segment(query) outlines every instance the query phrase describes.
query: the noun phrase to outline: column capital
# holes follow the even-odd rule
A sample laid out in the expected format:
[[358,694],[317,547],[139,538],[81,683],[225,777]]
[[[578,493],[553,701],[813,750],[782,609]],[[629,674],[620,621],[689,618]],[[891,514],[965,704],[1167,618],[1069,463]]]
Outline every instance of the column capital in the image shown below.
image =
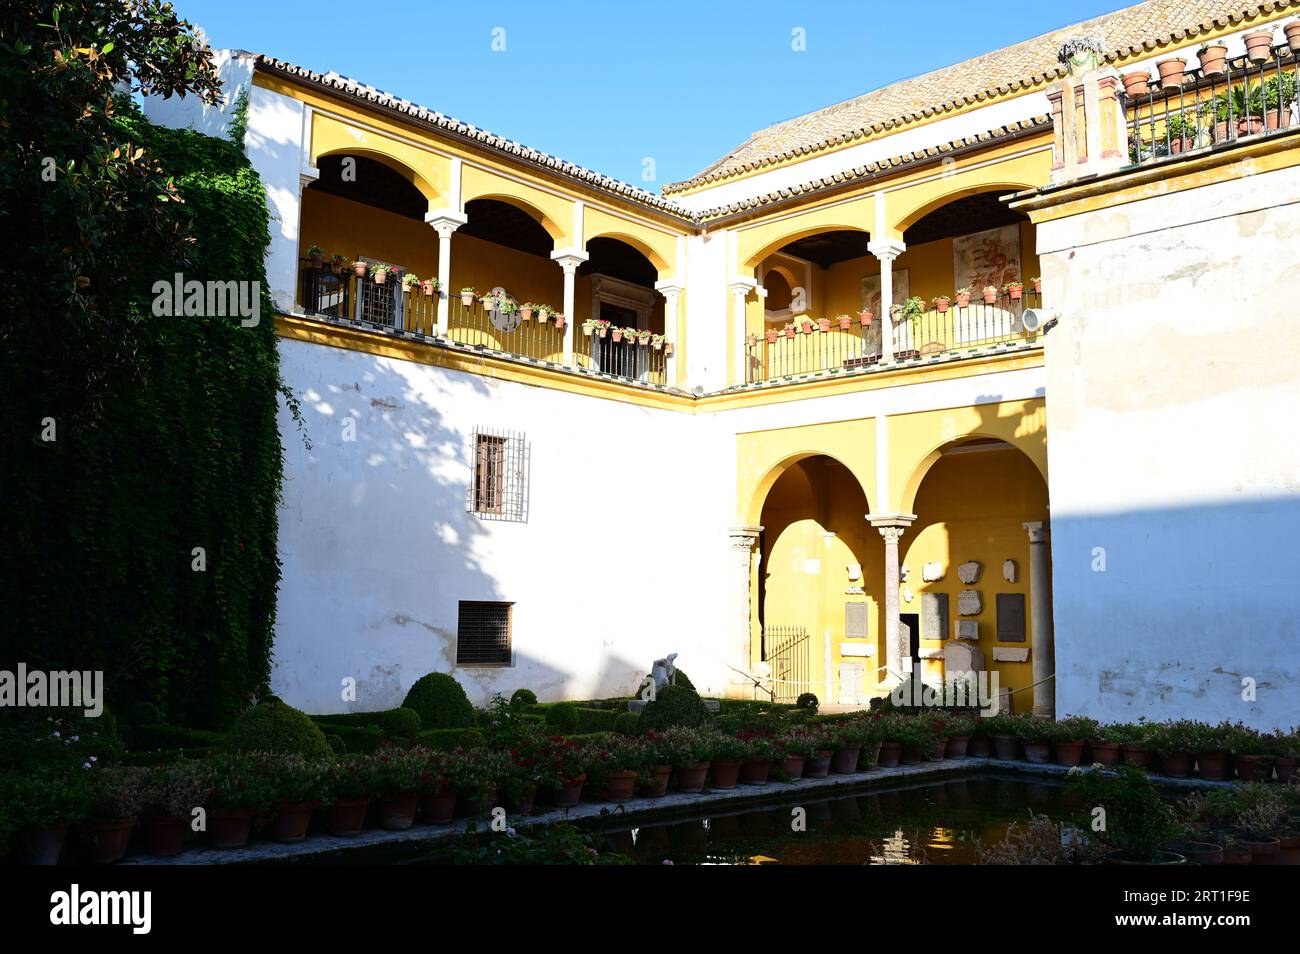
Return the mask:
[[742,525],[728,528],[728,536],[732,547],[739,550],[751,551],[757,542],[763,527],[752,525]]
[[589,260],[590,254],[580,249],[571,247],[551,251],[550,258],[562,267],[566,273],[574,273],[579,266]]
[[745,296],[759,287],[756,279],[750,277],[738,276],[734,276],[728,284],[728,288],[734,295]]
[[662,294],[667,298],[684,293],[685,289],[685,284],[675,279],[668,279],[654,282],[654,289]]
[[425,223],[435,229],[441,237],[448,237],[461,226],[467,223],[468,219],[466,214],[450,208],[444,208],[427,212],[424,217]]
[[1033,522],[1025,522],[1021,525],[1027,531],[1030,544],[1046,543],[1048,535],[1048,526],[1046,522],[1040,521]]
[[873,240],[868,243],[868,251],[882,262],[891,262],[901,255],[906,249],[906,245],[900,240]]
[[913,524],[916,519],[916,514],[890,513],[871,513],[864,516],[872,526],[880,529],[892,527],[905,529]]
[[305,165],[300,168],[299,173],[300,189],[304,189],[319,179],[320,175],[320,171],[318,167],[311,165]]

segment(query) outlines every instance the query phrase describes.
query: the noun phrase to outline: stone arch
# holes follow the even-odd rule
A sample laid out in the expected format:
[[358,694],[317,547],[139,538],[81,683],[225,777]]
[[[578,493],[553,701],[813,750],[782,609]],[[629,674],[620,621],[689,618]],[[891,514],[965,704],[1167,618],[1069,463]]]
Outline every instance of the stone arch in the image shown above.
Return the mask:
[[600,238],[614,239],[633,248],[648,260],[654,267],[662,278],[672,267],[668,260],[647,242],[625,231],[609,230],[603,230],[586,235],[584,244]]
[[837,220],[831,221],[823,220],[814,225],[793,228],[779,237],[769,241],[757,251],[744,260],[743,270],[746,274],[750,273],[766,259],[786,246],[803,238],[822,233],[840,231],[861,232],[870,237],[870,230],[858,222]]
[[862,474],[840,456],[825,449],[809,449],[785,455],[778,461],[769,466],[753,487],[745,507],[743,523],[755,526],[759,525],[762,512],[770,491],[780,477],[794,465],[804,460],[819,457],[825,457],[843,466],[855,478],[865,498],[870,504],[871,496],[869,485]]
[[471,201],[486,200],[492,200],[513,206],[526,214],[540,224],[550,236],[557,247],[563,244],[566,236],[565,230],[552,218],[538,207],[527,200],[515,195],[501,192],[485,192],[476,194],[463,196],[463,200],[466,204]]
[[315,158],[317,162],[322,158],[333,156],[364,156],[380,163],[410,181],[428,201],[430,210],[436,207],[443,201],[443,196],[428,179],[406,164],[383,151],[362,147],[341,147],[319,153]]
[[[900,237],[913,225],[932,212],[961,199],[982,193],[1019,191],[1037,187],[1036,184],[1008,178],[998,178],[987,181],[975,182],[950,190],[928,200],[922,200],[907,211],[896,221],[893,230],[894,235]],[[954,181],[960,181],[960,176]]]
[[900,495],[900,512],[913,513],[917,494],[927,474],[946,450],[959,445],[984,440],[997,441],[1008,445],[1029,458],[1046,484],[1047,478],[1045,452],[1041,453],[1032,443],[1013,434],[998,433],[991,429],[986,431],[974,430],[933,444],[911,469]]

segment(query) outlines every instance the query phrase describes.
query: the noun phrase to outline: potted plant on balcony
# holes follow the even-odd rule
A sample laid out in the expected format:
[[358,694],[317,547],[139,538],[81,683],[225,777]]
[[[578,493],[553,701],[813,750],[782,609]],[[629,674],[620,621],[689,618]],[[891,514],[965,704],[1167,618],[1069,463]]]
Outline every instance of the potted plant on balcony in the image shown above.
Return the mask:
[[518,306],[518,311],[521,321],[526,322],[530,322],[538,306],[534,302],[528,301]]
[[1127,72],[1121,76],[1126,95],[1131,98],[1148,95],[1149,91],[1150,74],[1147,70]]
[[805,316],[799,320],[799,327],[802,333],[808,335],[812,334],[813,330],[813,323],[811,319]]
[[613,343],[620,343],[622,340],[626,329],[622,327],[612,327],[610,333],[611,339]]
[[518,304],[515,301],[503,296],[497,299],[496,309],[499,314],[503,316],[508,316],[516,314],[519,310]]
[[545,304],[537,304],[535,308],[538,321],[543,324],[547,323],[550,319],[556,315],[554,309]]
[[846,313],[837,316],[836,320],[839,330],[843,331],[847,331],[851,330],[852,324],[852,316]]
[[786,325],[783,331],[787,339],[794,339],[797,332],[796,326],[792,323]]
[[384,285],[393,267],[385,263],[376,263],[371,268],[371,277],[376,285]]
[[658,334],[653,334],[651,337],[651,345],[654,350],[661,351],[663,350],[665,339],[664,335]]
[[489,292],[480,297],[480,302],[486,312],[493,312],[497,311],[501,300],[495,295]]
[[1169,57],[1158,61],[1155,64],[1158,71],[1161,87],[1174,87],[1182,85],[1186,69],[1186,60],[1181,57]]
[[639,346],[646,347],[650,345],[653,334],[649,329],[637,329],[636,334],[637,342]]
[[427,296],[432,297],[438,294],[441,289],[441,285],[439,279],[435,277],[432,277],[421,280],[420,282],[423,293]]
[[934,300],[934,308],[940,313],[946,313],[951,304],[951,298],[946,295],[939,295]]
[[780,334],[780,329],[770,328],[765,330],[765,337],[766,341],[769,346],[773,345]]
[[827,318],[818,318],[818,324],[819,330],[823,333],[828,333],[831,329],[831,319]]
[[355,277],[360,278],[364,278],[367,276],[369,269],[369,265],[366,261],[357,261],[353,262],[352,267]]
[[1004,286],[1003,290],[1007,292],[1011,300],[1020,300],[1023,295],[1023,282],[1017,280],[1008,283]]
[[599,319],[594,320],[595,329],[597,336],[601,338],[606,338],[611,326],[609,320]]
[[467,286],[460,289],[460,296],[463,307],[468,308],[472,306],[477,297],[477,290],[471,286]]
[[591,336],[595,333],[596,327],[596,320],[588,319],[582,322],[582,333],[586,338]]
[[998,297],[999,289],[993,285],[988,285],[983,287],[983,297],[985,304],[990,305],[995,304]]
[[971,287],[967,286],[956,290],[954,294],[956,304],[960,308],[968,307],[970,303],[973,291]]
[[674,354],[675,348],[673,342],[666,340],[664,346],[664,354],[665,358],[670,357]]
[[1033,277],[1031,280],[1034,293],[1037,295],[1041,295],[1041,277]]
[[316,245],[311,245],[308,251],[308,254],[312,267],[318,269],[323,268],[326,252],[323,247]]
[[1225,44],[1216,41],[1202,45],[1198,51],[1198,57],[1200,64],[1202,75],[1206,76],[1219,75],[1225,71],[1228,48]]
[[341,275],[346,264],[346,259],[342,256],[337,254],[332,256],[329,261],[329,265],[331,273],[336,276]]
[[863,308],[858,314],[858,325],[863,328],[871,328],[871,322],[875,320],[877,314],[869,308]]
[[1274,38],[1273,31],[1270,27],[1249,32],[1243,35],[1242,39],[1245,45],[1247,57],[1252,61],[1258,63],[1266,61],[1270,56]]
[[405,291],[409,293],[413,293],[416,287],[420,285],[420,278],[412,272],[408,272],[402,276],[401,283]]
[[555,312],[553,314],[555,322],[555,327],[559,330],[563,329],[568,321],[566,317],[563,313]]

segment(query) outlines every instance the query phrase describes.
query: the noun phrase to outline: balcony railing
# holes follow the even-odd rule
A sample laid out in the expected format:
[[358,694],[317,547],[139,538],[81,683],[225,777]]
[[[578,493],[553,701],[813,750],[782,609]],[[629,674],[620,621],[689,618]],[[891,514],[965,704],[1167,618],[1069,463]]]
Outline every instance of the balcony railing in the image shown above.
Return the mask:
[[[437,312],[442,293],[424,284],[406,285],[398,272],[390,272],[382,283],[371,272],[359,276],[352,267],[336,269],[305,260],[300,275],[300,300],[305,312],[370,327],[431,337],[437,336]],[[563,364],[567,319],[543,313],[487,306],[479,295],[449,295],[447,331],[443,339],[464,347],[486,350],[507,356]],[[573,367],[647,384],[666,384],[666,355],[672,355],[672,345],[656,347],[580,333],[581,325],[574,329]]]
[[[909,316],[893,316],[893,365],[967,358],[994,348],[1034,346],[1042,330],[1026,331],[1023,318],[1025,310],[1041,308],[1040,291],[1028,286],[1022,290],[1009,290],[961,304],[959,299],[932,302]],[[844,372],[868,369],[882,363],[881,324],[879,317],[867,313],[828,320],[802,316],[791,326],[747,339],[746,384],[828,372]]]
[[1200,66],[1180,70],[1176,57],[1157,64],[1162,75],[1154,78],[1143,72],[1124,74],[1125,100],[1131,162],[1138,164],[1208,146],[1219,145],[1300,125],[1296,96],[1300,71],[1300,60],[1286,45],[1226,59],[1212,48],[1199,54]]

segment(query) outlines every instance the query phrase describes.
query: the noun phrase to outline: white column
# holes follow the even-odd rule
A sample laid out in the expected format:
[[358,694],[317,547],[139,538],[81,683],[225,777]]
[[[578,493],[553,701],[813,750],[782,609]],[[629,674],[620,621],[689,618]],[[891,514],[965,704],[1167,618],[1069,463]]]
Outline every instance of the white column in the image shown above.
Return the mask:
[[734,384],[742,385],[746,383],[747,354],[746,345],[746,299],[750,292],[755,290],[759,283],[754,279],[741,276],[733,278],[728,287],[733,295],[734,305],[733,327],[734,337],[735,372],[736,378]]
[[867,519],[881,534],[885,543],[884,577],[885,631],[886,650],[884,664],[887,668],[879,682],[891,687],[906,677],[904,668],[900,627],[900,577],[899,542],[904,532],[915,520],[915,514],[867,514]]
[[905,250],[906,246],[899,240],[882,240],[869,242],[869,250],[880,262],[881,313],[881,363],[889,363],[893,361],[893,333],[891,309],[893,302],[893,288],[892,279],[893,263]]
[[438,267],[439,295],[437,306],[435,334],[444,337],[448,334],[451,272],[451,238],[454,231],[467,222],[466,214],[450,207],[426,213],[425,222],[437,231],[439,239]]
[[[664,314],[665,318],[665,340],[676,344],[680,326],[680,303],[684,285],[674,280],[664,280],[655,282],[655,289],[665,296]],[[676,387],[677,383],[676,366],[677,362],[675,353],[671,358],[666,357],[666,382],[669,387]]]
[[1048,548],[1048,529],[1043,521],[1023,523],[1028,534],[1030,547],[1029,571],[1030,625],[1032,676],[1035,687],[1033,691],[1033,715],[1055,719],[1054,640],[1051,607],[1050,566]]
[[[763,527],[748,525],[729,528],[730,544],[738,558],[735,564],[736,582],[735,630],[733,650],[736,660],[733,665],[742,672],[749,673],[752,665],[752,649],[751,644],[752,622],[751,596],[754,550]],[[734,682],[749,688],[752,684],[749,680],[737,677]]]
[[575,308],[575,278],[577,268],[589,259],[589,254],[577,248],[567,248],[553,251],[550,257],[562,267],[564,279],[562,312],[566,319],[563,347],[563,364],[568,367],[573,367],[573,353],[574,327],[576,323]]

